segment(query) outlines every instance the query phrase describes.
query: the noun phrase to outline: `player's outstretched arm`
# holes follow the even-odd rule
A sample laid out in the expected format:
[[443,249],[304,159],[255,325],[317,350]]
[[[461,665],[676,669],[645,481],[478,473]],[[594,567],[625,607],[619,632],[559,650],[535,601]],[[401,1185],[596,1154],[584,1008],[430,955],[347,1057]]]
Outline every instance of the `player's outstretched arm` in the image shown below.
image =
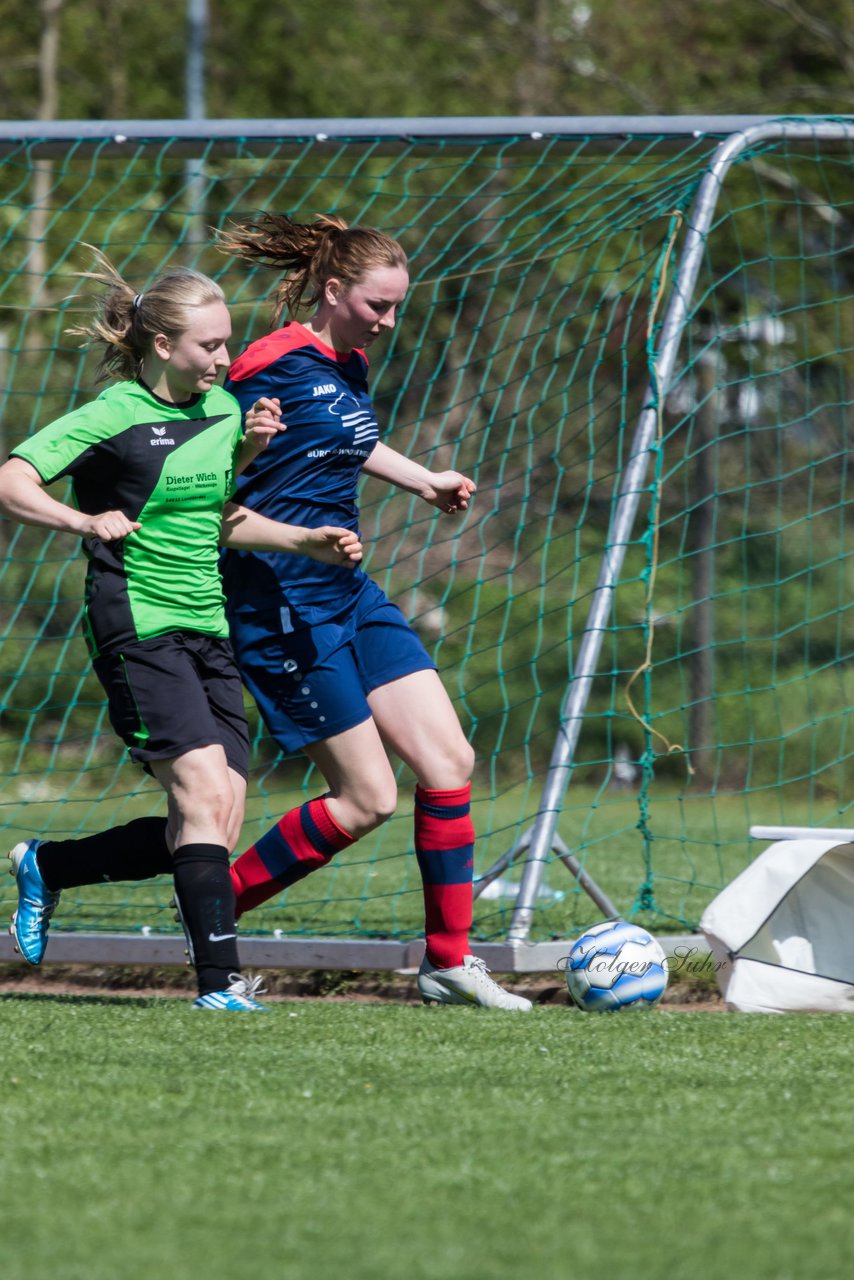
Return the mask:
[[86,514],[53,498],[45,491],[43,479],[31,464],[20,458],[12,458],[0,467],[0,511],[21,523],[54,530],[74,533],[85,538],[96,537],[103,541],[117,540],[140,528],[139,522],[131,520],[121,511],[113,510],[93,515]]
[[270,551],[305,555],[324,562],[354,569],[362,559],[362,544],[354,531],[339,527],[325,526],[313,529],[287,524],[267,518],[248,508],[229,503],[225,508],[220,543],[232,549]]
[[278,398],[261,397],[247,411],[244,418],[244,435],[238,456],[236,469],[239,474],[267,447],[271,439],[278,433],[286,430],[286,426],[281,420],[281,406]]
[[476,491],[476,485],[471,479],[455,471],[433,472],[379,441],[362,468],[366,473],[402,488],[414,494],[448,515],[467,510],[471,496]]

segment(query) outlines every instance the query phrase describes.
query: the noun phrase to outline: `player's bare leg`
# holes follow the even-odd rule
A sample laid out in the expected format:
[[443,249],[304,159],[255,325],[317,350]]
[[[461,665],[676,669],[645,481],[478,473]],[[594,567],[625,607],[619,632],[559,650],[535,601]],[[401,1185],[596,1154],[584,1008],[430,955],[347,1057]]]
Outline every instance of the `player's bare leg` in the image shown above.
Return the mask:
[[284,890],[309,873],[325,865],[338,852],[385,821],[395,809],[397,790],[393,773],[375,725],[370,719],[325,741],[307,746],[306,753],[326,779],[327,791],[284,814],[280,821],[239,857],[230,867],[238,917]]
[[306,753],[322,774],[328,786],[326,801],[331,815],[342,828],[358,839],[386,821],[394,812],[397,802],[397,787],[395,777],[376,724],[369,718],[355,727],[319,743],[312,744],[305,748]]
[[483,961],[471,954],[468,937],[472,920],[474,831],[470,815],[470,779],[475,755],[463,732],[452,704],[435,670],[419,671],[376,689],[368,698],[377,727],[385,743],[410,766],[418,780],[415,799],[415,845],[423,881],[426,922],[426,952],[417,980],[424,1003],[475,1005],[506,1010],[530,1011],[532,1002],[503,990],[490,976]]
[[188,941],[189,957],[197,972],[200,993],[194,1004],[197,1009],[231,1011],[263,1011],[255,999],[259,983],[240,976],[237,948],[234,895],[229,874],[228,858],[234,835],[242,822],[245,787],[241,778],[228,767],[223,747],[215,745],[194,749],[174,759],[152,762],[152,772],[168,794],[168,839],[172,848],[176,907]]

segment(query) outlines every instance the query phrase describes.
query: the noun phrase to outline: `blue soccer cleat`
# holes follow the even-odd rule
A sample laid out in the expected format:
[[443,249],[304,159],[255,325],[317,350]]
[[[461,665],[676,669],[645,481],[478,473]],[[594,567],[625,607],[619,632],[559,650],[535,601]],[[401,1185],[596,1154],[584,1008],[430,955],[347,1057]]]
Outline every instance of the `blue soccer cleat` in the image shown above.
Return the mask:
[[15,940],[15,948],[29,965],[38,966],[44,957],[47,944],[49,923],[61,896],[59,891],[50,891],[43,882],[36,860],[36,852],[41,842],[37,838],[17,844],[9,855],[11,866],[10,874],[15,875],[18,892],[18,906],[12,916],[9,932]]
[[251,978],[231,973],[229,986],[224,990],[201,995],[193,1001],[193,1007],[197,1009],[242,1012],[270,1012],[267,1008],[254,998],[258,994],[263,994],[261,975]]

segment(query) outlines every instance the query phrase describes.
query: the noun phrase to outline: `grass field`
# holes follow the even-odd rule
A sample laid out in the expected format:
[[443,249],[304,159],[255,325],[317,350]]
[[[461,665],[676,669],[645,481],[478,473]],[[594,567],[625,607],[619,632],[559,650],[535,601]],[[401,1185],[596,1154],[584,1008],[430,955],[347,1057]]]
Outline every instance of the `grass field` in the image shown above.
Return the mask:
[[568,1277],[661,1280],[830,1280],[849,1276],[854,1230],[850,1205],[850,1157],[854,1136],[850,1083],[851,1023],[841,1016],[772,1017],[656,1011],[607,1017],[544,1006],[527,1016],[357,1003],[285,1000],[264,1016],[200,1015],[178,999],[108,999],[16,994],[0,997],[4,1100],[0,1116],[2,1187],[0,1269],[5,1280],[202,1280],[564,1280]]

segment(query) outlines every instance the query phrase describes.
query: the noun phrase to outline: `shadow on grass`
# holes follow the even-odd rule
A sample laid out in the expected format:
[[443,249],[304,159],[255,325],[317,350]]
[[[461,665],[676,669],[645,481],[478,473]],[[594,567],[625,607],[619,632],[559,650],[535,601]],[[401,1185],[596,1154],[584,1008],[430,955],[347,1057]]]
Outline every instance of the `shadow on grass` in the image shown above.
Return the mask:
[[180,995],[170,996],[135,996],[86,995],[74,993],[28,992],[0,992],[0,1003],[17,1002],[103,1006],[116,1006],[153,1007],[161,1003],[165,999],[180,999]]

